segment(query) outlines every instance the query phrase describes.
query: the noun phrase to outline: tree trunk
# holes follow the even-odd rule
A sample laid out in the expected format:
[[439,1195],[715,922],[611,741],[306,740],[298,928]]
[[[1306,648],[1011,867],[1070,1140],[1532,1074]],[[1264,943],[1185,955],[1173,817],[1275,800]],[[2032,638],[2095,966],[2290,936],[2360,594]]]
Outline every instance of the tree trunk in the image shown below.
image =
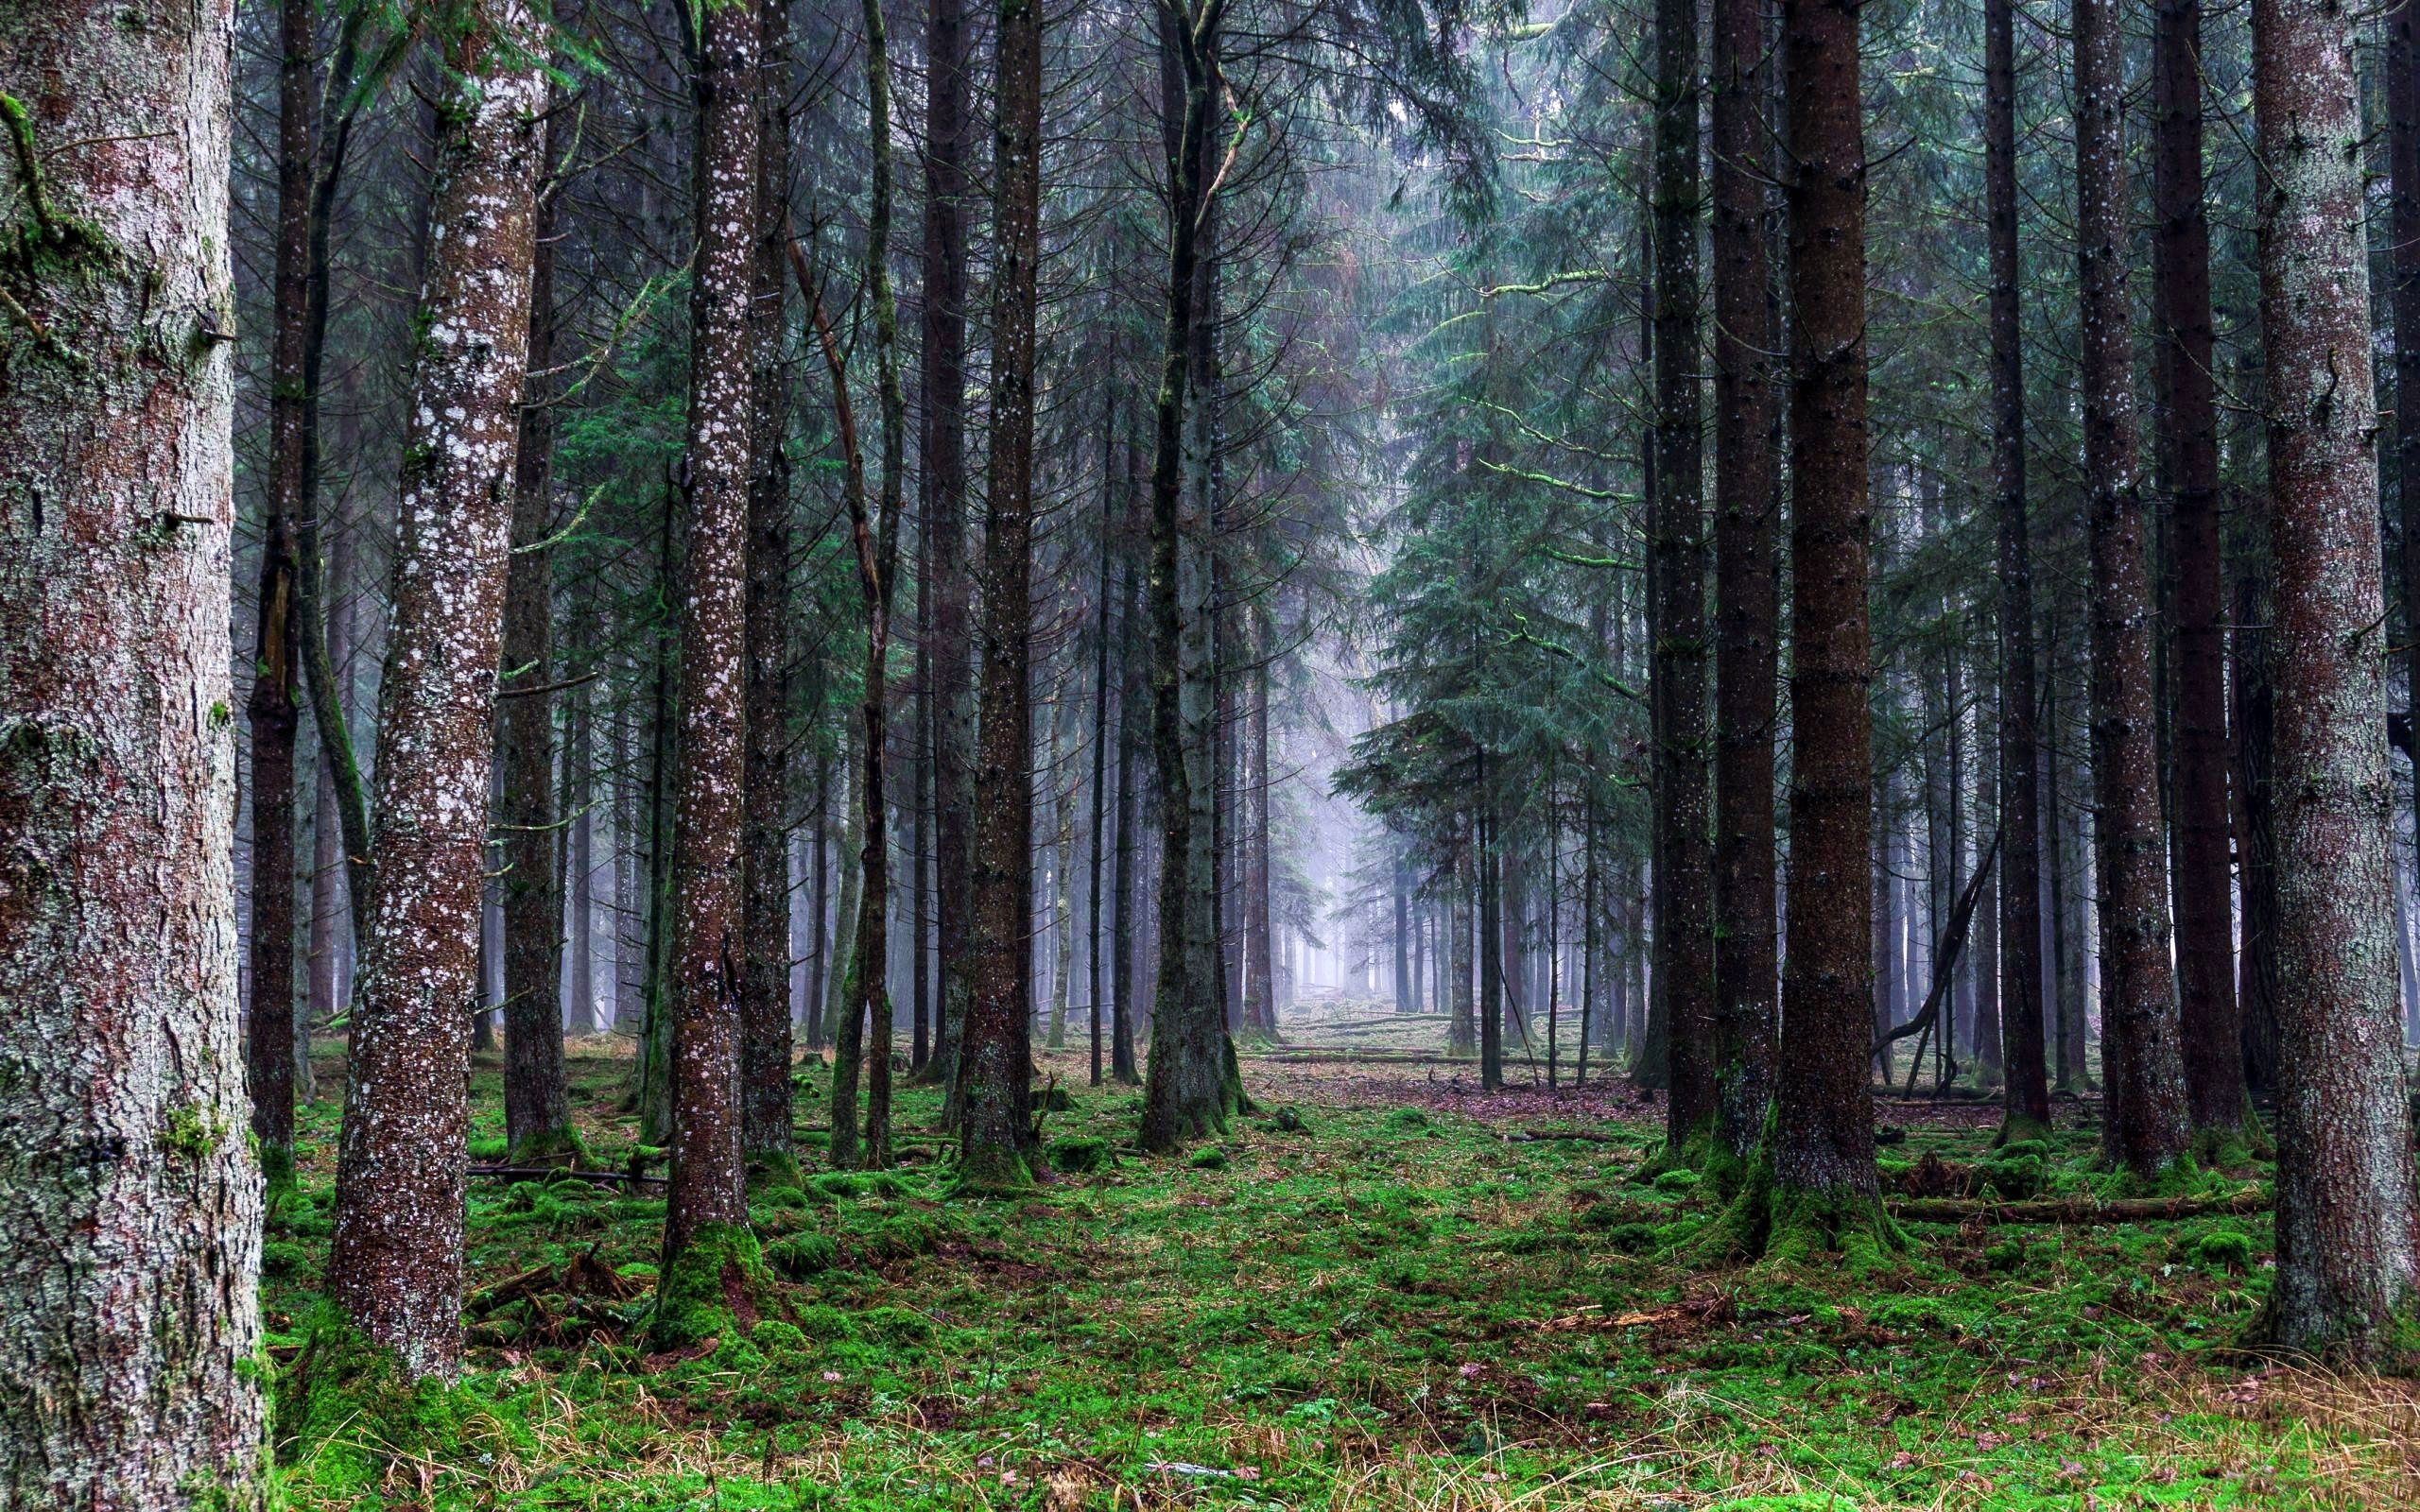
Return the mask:
[[1668,1035],[1668,1137],[1673,1151],[1706,1132],[1716,1117],[1714,891],[1704,607],[1707,559],[1703,496],[1698,232],[1700,108],[1697,0],[1656,0],[1652,173],[1654,440],[1656,480],[1646,531],[1654,563],[1650,575],[1652,844],[1657,871],[1654,994]]
[[979,627],[984,656],[974,811],[973,967],[957,1072],[961,1134],[959,1179],[969,1187],[1014,1189],[1030,1182],[1036,1159],[1031,1120],[1031,729],[1030,692],[1035,388],[1034,378],[1040,235],[1043,18],[1028,0],[999,0],[996,24],[995,249],[992,349],[992,410],[986,498],[986,580]]
[[1782,990],[1783,1038],[1776,1082],[1777,1133],[1770,1146],[1773,1194],[1751,1247],[1784,1252],[1871,1233],[1880,1211],[1867,1055],[1871,1040],[1870,836],[1872,795],[1869,631],[1864,214],[1864,163],[1857,9],[1841,0],[1785,0],[1782,41],[1788,139],[1799,164],[1788,186],[1793,386],[1789,426],[1796,492],[1791,525],[1794,748],[1787,885],[1792,913]]
[[[2395,408],[2394,447],[2401,594],[2404,616],[2404,697],[2408,718],[2420,719],[2420,7],[2405,0],[2389,10],[2384,54],[2390,202],[2391,285]],[[2420,825],[2420,759],[2413,759],[2414,825]],[[2420,725],[2415,725],[2415,748],[2420,748]]]
[[[1098,534],[1100,567],[1096,585],[1091,777],[1089,800],[1087,995],[1089,1025],[1089,1084],[1099,1087],[1103,1079],[1102,893],[1106,808],[1107,744],[1110,733],[1110,622],[1113,565],[1117,558],[1115,496],[1111,481],[1118,429],[1115,398],[1108,401],[1103,421],[1102,511]],[[1122,934],[1126,923],[1121,916],[1117,924]]]
[[752,266],[750,444],[744,691],[746,730],[743,830],[742,960],[739,992],[743,1158],[775,1183],[795,1176],[791,1076],[793,1031],[789,994],[789,712],[791,519],[790,480],[786,452],[790,376],[783,360],[789,170],[789,0],[761,0],[760,52],[754,94],[759,125],[756,163],[756,232]]
[[2109,1160],[2145,1178],[2152,1177],[2186,1153],[2188,1141],[2155,747],[2150,596],[2135,429],[2128,295],[2123,49],[2117,0],[2077,0],[2073,38],[2084,466],[2091,575],[2090,651],[2096,850],[2103,987],[2104,1144]]
[[[1266,615],[1255,612],[1248,729],[1245,733],[1246,765],[1242,801],[1245,815],[1246,885],[1243,924],[1247,963],[1246,994],[1251,1027],[1272,1041],[1278,1035],[1274,973],[1271,961],[1270,741],[1269,685],[1274,636]],[[1396,892],[1395,944],[1398,1005],[1402,1004],[1402,897]]]
[[[562,1059],[563,1011],[560,997],[563,908],[558,875],[553,695],[544,692],[553,675],[551,630],[553,586],[553,411],[546,405],[555,387],[543,380],[526,386],[520,425],[512,520],[513,551],[508,570],[499,708],[502,827],[506,1059],[504,1079],[507,1133],[514,1163],[538,1163],[579,1149],[570,1119]],[[537,200],[530,290],[528,368],[541,372],[553,364],[555,185],[546,183]],[[550,143],[544,173],[552,174],[559,154]]]
[[1150,583],[1153,627],[1153,738],[1161,802],[1160,960],[1141,1132],[1145,1148],[1166,1152],[1224,1126],[1241,1100],[1224,1013],[1215,919],[1217,775],[1211,747],[1217,697],[1211,675],[1210,570],[1211,443],[1207,303],[1201,232],[1210,216],[1208,170],[1219,94],[1217,48],[1224,0],[1201,0],[1163,19],[1163,58],[1173,53],[1176,69],[1164,68],[1164,109],[1180,123],[1170,159],[1170,248],[1154,438]]
[[974,684],[972,596],[966,547],[965,353],[967,317],[967,164],[971,153],[969,54],[962,0],[928,0],[925,33],[926,84],[921,342],[920,505],[930,527],[929,577],[920,590],[932,595],[931,696],[934,707],[933,774],[935,817],[936,927],[941,1000],[930,1069],[956,1104],[958,1043],[971,988],[977,696]]
[[309,504],[304,486],[304,355],[308,331],[311,179],[316,157],[315,101],[316,9],[307,0],[281,0],[278,179],[270,397],[270,459],[266,488],[251,689],[248,704],[251,757],[251,996],[246,1048],[252,1130],[268,1187],[279,1192],[292,1183],[294,1127],[294,793],[300,622],[295,610],[295,520]]
[[457,90],[439,140],[400,492],[401,509],[375,762],[377,823],[339,1159],[328,1289],[355,1326],[416,1375],[453,1375],[459,1359],[469,1014],[480,1005],[477,952],[493,750],[492,732],[527,335],[536,183],[544,154],[545,82],[536,18],[525,0],[481,0],[447,45]]
[[1770,152],[1770,77],[1766,71],[1763,0],[1715,0],[1712,31],[1712,147],[1716,500],[1717,679],[1715,802],[1715,1001],[1712,1052],[1720,1140],[1731,1157],[1745,1160],[1760,1139],[1772,1093],[1777,1009],[1774,814],[1778,595],[1775,541],[1779,491],[1770,352],[1777,346],[1765,225]]
[[[1136,632],[1141,623],[1140,575],[1130,556],[1123,563],[1119,615],[1120,635],[1115,814],[1116,841],[1112,885],[1117,910],[1113,941],[1112,1076],[1123,1085],[1139,1082],[1132,1007],[1139,988],[1135,978],[1143,958],[1136,947],[1147,918],[1137,905],[1137,836],[1144,823],[1139,790],[1143,771],[1138,756],[1149,700],[1144,660],[1135,654]],[[1140,500],[1133,474],[1140,449],[1130,440],[1126,448],[1130,509]]]
[[738,1044],[745,742],[744,678],[752,380],[750,318],[753,293],[759,128],[754,94],[761,37],[757,5],[739,0],[704,9],[693,79],[697,116],[693,189],[697,240],[693,260],[687,431],[682,465],[683,524],[669,927],[669,1001],[672,1036],[670,1162],[661,1281],[649,1335],[658,1349],[692,1343],[747,1317],[754,1248],[745,1207]]
[[2259,0],[2255,9],[2254,97],[2258,155],[2265,167],[2259,242],[2262,335],[2266,363],[2277,699],[2273,739],[2278,975],[2294,988],[2279,999],[2277,1274],[2264,1323],[2277,1346],[2365,1365],[2408,1353],[2420,1256],[2392,914],[2391,782],[2384,731],[2385,611],[2378,526],[2368,275],[2354,16],[2320,0]]
[[[232,844],[235,798],[228,602],[234,503],[232,421],[233,296],[229,249],[231,6],[18,7],[0,34],[1,121],[13,138],[12,259],[1,280],[16,315],[0,432],[10,477],[0,508],[0,946],[1,1168],[9,1172],[1,1256],[0,1505],[150,1509],[261,1505],[260,1178],[246,1149]],[[130,121],[164,129],[128,138]]]
[[2049,1121],[2044,1042],[2036,667],[2025,447],[2025,396],[2021,327],[2013,0],[1986,0],[1984,132],[1991,386],[1991,482],[1996,507],[1999,658],[1998,802],[2002,838],[1998,881],[2004,1126],[2016,1139]]
[[2209,235],[2203,172],[2201,0],[2161,0],[2156,16],[2154,90],[2158,142],[2154,160],[2156,323],[2171,498],[2175,596],[2173,837],[2171,863],[2182,1052],[2190,1124],[2215,1148],[2238,1138],[2248,1108],[2235,988],[2225,681]]

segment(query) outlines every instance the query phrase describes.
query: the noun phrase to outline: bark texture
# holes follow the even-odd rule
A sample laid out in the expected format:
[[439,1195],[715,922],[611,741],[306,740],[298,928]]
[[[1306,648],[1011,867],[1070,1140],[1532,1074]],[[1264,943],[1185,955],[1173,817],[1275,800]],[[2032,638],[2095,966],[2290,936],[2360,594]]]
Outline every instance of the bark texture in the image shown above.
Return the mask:
[[2136,431],[2127,268],[2129,240],[2124,129],[2123,41],[2117,0],[2077,0],[2073,29],[2085,513],[2093,589],[2089,610],[2089,673],[2103,1030],[2104,1143],[2110,1161],[2150,1178],[2186,1153],[2188,1134],[2170,936],[2166,850],[2157,779],[2150,588]]
[[995,87],[998,109],[994,162],[996,256],[993,316],[993,400],[986,513],[986,581],[979,628],[984,659],[974,817],[973,970],[959,1048],[960,1180],[976,1188],[1015,1188],[1031,1179],[1031,871],[1032,839],[1030,656],[1035,392],[1034,369],[1040,234],[1043,17],[1036,0],[1000,0],[996,12]]
[[1865,164],[1859,84],[1858,10],[1850,0],[1787,0],[1782,26],[1788,132],[1800,164],[1788,186],[1793,373],[1789,413],[1793,497],[1792,715],[1796,741],[1790,788],[1790,945],[1783,965],[1783,1026],[1772,1176],[1776,1194],[1819,1205],[1874,1202],[1878,1192],[1867,1065],[1871,1033],[1871,882],[1869,870],[1872,780],[1867,574],[1871,521],[1867,492],[1864,205]]
[[377,747],[374,845],[338,1166],[328,1289],[355,1325],[415,1375],[452,1374],[459,1360],[469,1015],[478,1005],[477,944],[492,764],[492,733],[527,329],[534,211],[544,94],[535,14],[526,0],[480,0],[447,43],[455,92],[438,114],[441,122],[400,491],[400,517]]
[[2402,1061],[2384,702],[2384,601],[2377,522],[2367,259],[2363,241],[2361,139],[2353,14],[2325,0],[2260,0],[2254,9],[2256,142],[2268,172],[2259,207],[2261,312],[2268,396],[2276,697],[2273,746],[2279,993],[2277,1271],[2266,1323],[2276,1344],[2358,1363],[2412,1349],[2411,1309],[2419,1274],[2410,1114]]
[[[694,82],[698,127],[693,194],[696,212],[685,475],[670,904],[671,1131],[663,1294],[709,1285],[708,1277],[683,1275],[711,1264],[726,1295],[736,1289],[728,1234],[746,1226],[738,1066],[742,789],[745,767],[744,662],[752,381],[750,312],[754,281],[759,129],[753,95],[760,37],[756,4],[741,1],[704,8]],[[659,1309],[658,1336],[673,1321]]]
[[1765,220],[1770,95],[1761,0],[1714,0],[1712,75],[1713,297],[1715,322],[1715,566],[1717,597],[1715,826],[1715,999],[1712,1056],[1720,1138],[1731,1158],[1747,1158],[1760,1137],[1772,1094],[1777,1010],[1774,762],[1778,598],[1775,533],[1779,509],[1771,357],[1776,345]]
[[2171,868],[2182,1057],[2192,1127],[2223,1136],[2240,1128],[2247,1106],[2235,985],[2224,642],[2222,630],[2218,442],[2209,232],[2203,183],[2201,0],[2163,0],[2157,10],[2153,81],[2158,140],[2154,160],[2154,281],[2169,475],[2172,486],[2170,538],[2174,572],[2173,750]]
[[[232,428],[233,291],[229,249],[231,6],[221,4],[0,8],[0,122],[11,136],[3,288],[19,315],[4,328],[9,380],[0,409],[0,1506],[80,1511],[260,1505],[259,1177],[248,1153],[238,1022],[233,845],[234,762],[227,593],[234,504]],[[129,120],[175,128],[128,136]]]

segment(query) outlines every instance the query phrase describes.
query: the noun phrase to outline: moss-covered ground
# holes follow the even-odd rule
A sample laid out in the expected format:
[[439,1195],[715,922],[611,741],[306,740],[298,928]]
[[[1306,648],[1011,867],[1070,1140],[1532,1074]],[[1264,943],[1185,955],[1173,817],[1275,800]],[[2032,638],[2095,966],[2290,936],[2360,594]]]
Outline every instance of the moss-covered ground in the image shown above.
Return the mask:
[[[899,1170],[836,1175],[804,1136],[802,1184],[761,1191],[752,1211],[773,1296],[752,1330],[650,1354],[648,1312],[663,1209],[655,1187],[473,1182],[467,1372],[443,1404],[315,1400],[287,1418],[285,1494],[298,1508],[1869,1508],[2400,1507],[2420,1504],[2420,1396],[2409,1383],[2324,1377],[2230,1352],[2266,1290],[2271,1241],[2265,1215],[2068,1228],[1910,1225],[1906,1263],[1854,1278],[1835,1264],[1694,1270],[1681,1257],[1721,1200],[1687,1171],[1631,1183],[1661,1128],[1658,1108],[1616,1083],[1557,1096],[1526,1088],[1482,1099],[1465,1067],[1322,1059],[1285,1050],[1246,1060],[1258,1113],[1181,1160],[1134,1155],[1135,1091],[1087,1088],[1079,1054],[1045,1057],[1072,1104],[1043,1126],[1060,1174],[1028,1197],[952,1197],[934,1093],[903,1090]],[[1940,1111],[1887,1104],[1893,1181],[2091,1190],[2089,1108],[2062,1104],[2051,1140],[1991,1157],[1992,1108]],[[302,1367],[326,1241],[339,1063],[328,1059],[303,1118],[299,1195],[271,1226],[267,1293],[274,1359]],[[591,1153],[612,1170],[631,1153],[627,1053],[604,1040],[572,1046],[573,1107]],[[497,1067],[475,1071],[476,1139],[501,1140]],[[801,1066],[801,1125],[824,1124],[821,1068]],[[2216,1191],[2261,1178],[2251,1167],[2206,1176]]]

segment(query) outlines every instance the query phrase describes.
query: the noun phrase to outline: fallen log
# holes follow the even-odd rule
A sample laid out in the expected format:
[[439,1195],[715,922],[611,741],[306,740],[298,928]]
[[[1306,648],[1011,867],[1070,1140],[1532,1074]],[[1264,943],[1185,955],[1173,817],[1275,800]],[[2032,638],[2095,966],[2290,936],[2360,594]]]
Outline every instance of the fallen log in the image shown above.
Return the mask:
[[1640,1143],[1636,1137],[1591,1131],[1544,1128],[1520,1128],[1505,1136],[1508,1142],[1518,1143],[1565,1140],[1598,1143],[1629,1145]]
[[503,1179],[509,1181],[543,1180],[562,1177],[604,1184],[626,1183],[666,1184],[667,1178],[615,1170],[571,1169],[550,1166],[474,1165],[468,1168],[469,1177]]
[[1891,1216],[1910,1221],[1966,1225],[2034,1224],[2077,1226],[2177,1220],[2214,1215],[2243,1215],[2269,1211],[2272,1198],[2259,1188],[2250,1187],[2222,1197],[2122,1199],[2103,1202],[2087,1199],[2043,1199],[2017,1201],[1951,1198],[1907,1198],[1887,1203]]

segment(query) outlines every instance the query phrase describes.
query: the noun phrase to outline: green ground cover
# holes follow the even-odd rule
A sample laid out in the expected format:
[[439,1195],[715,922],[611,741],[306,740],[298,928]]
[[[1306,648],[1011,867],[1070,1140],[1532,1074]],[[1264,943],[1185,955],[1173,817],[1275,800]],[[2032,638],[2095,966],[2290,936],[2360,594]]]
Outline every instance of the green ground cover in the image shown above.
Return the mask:
[[[1675,1255],[1720,1207],[1703,1183],[1627,1181],[1658,1134],[1654,1106],[1609,1087],[1577,1100],[1524,1091],[1485,1103],[1439,1066],[1248,1060],[1261,1112],[1186,1160],[1134,1155],[1135,1092],[1085,1087],[1080,1060],[1046,1059],[1073,1104],[1044,1123],[1059,1178],[1018,1202],[954,1197],[931,1092],[907,1089],[899,1111],[908,1164],[884,1174],[832,1174],[805,1137],[804,1183],[758,1192],[751,1213],[775,1281],[760,1322],[676,1353],[647,1353],[660,1189],[475,1180],[470,1213],[469,1369],[452,1391],[377,1382],[334,1389],[307,1353],[326,1242],[339,1064],[321,1066],[323,1099],[304,1109],[301,1195],[271,1223],[266,1300],[282,1379],[280,1434],[288,1497],[297,1508],[1349,1508],[2380,1507],[2420,1504],[2420,1397],[2405,1383],[2334,1380],[2232,1354],[2229,1345],[2264,1295],[2271,1238],[2265,1214],[2078,1228],[1914,1226],[1905,1264],[1858,1279],[1834,1268],[1693,1270]],[[1931,1154],[1962,1179],[2086,1192],[2093,1135],[2070,1106],[2053,1141],[1988,1164],[1989,1115],[1885,1109],[1907,1128],[1887,1167],[1902,1181]],[[599,1163],[617,1167],[631,1149],[628,1058],[596,1040],[571,1057],[577,1118]],[[475,1069],[476,1142],[501,1139],[496,1066]],[[822,1123],[821,1068],[801,1068],[801,1123]],[[2249,1168],[2210,1175],[2214,1189],[2259,1177]],[[1573,1127],[1614,1141],[1522,1137]]]

